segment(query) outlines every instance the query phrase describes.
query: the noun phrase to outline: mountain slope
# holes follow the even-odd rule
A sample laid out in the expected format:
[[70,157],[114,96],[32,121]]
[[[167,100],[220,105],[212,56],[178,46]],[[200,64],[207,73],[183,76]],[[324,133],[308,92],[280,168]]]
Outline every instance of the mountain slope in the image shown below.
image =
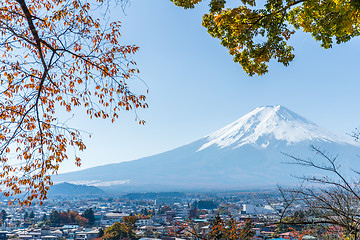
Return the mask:
[[93,186],[79,185],[72,184],[64,182],[65,183],[56,184],[52,186],[49,192],[49,196],[58,195],[76,196],[97,195],[102,195],[106,193],[102,190],[98,188]]
[[321,128],[314,123],[300,116],[286,108],[281,106],[267,107],[261,107],[257,108],[248,114],[231,124],[205,137],[209,141],[198,150],[203,150],[209,146],[215,144],[221,147],[240,147],[246,144],[254,144],[265,149],[273,138],[278,141],[286,141],[289,145],[300,142],[309,140],[311,141],[315,140],[319,141],[345,143],[346,141],[327,131]]
[[267,186],[276,184],[290,183],[296,181],[289,174],[303,175],[308,174],[317,174],[299,166],[283,164],[291,159],[280,152],[306,157],[315,155],[309,151],[309,145],[313,144],[322,149],[328,149],[342,157],[342,163],[344,170],[351,167],[360,169],[360,165],[355,156],[360,152],[359,147],[352,144],[321,128],[315,124],[284,107],[278,106],[267,106],[258,108],[231,124],[201,139],[189,144],[167,152],[133,161],[107,165],[59,175],[54,180],[58,182],[64,181],[110,188],[114,190],[136,191],[187,190],[232,190]]

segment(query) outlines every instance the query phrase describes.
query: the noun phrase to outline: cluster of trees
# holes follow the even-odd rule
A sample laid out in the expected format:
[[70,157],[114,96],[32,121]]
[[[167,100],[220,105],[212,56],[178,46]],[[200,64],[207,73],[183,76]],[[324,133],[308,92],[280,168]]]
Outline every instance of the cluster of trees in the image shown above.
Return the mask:
[[50,215],[49,219],[49,223],[52,225],[57,226],[65,224],[74,224],[82,226],[86,226],[88,223],[88,219],[85,218],[78,214],[80,213],[74,211],[60,212],[56,211],[58,210],[53,210]]
[[144,217],[149,217],[154,214],[154,211],[152,210],[147,210],[147,208],[143,208],[145,209],[141,209],[140,214],[141,215]]
[[6,211],[3,209],[3,211],[2,209],[0,213],[1,219],[1,225],[3,225],[4,224],[6,219],[7,219],[8,215]]
[[244,240],[248,240],[252,239],[255,233],[252,229],[254,227],[250,220],[247,220],[243,222],[240,222],[236,220],[229,215],[229,218],[226,220],[222,219],[219,214],[215,218],[211,223],[208,232],[194,225],[190,222],[185,223],[181,223],[175,226],[172,230],[171,235],[175,237],[183,237],[184,234],[192,238],[203,240],[235,240],[239,239]]
[[218,214],[215,218],[215,220],[211,223],[209,233],[208,235],[203,236],[199,239],[214,240],[218,239],[221,240],[226,240],[224,239],[234,240],[238,239],[247,240],[251,239],[254,235],[254,232],[250,229],[254,227],[253,226],[250,220],[246,220],[245,222],[241,222],[241,223],[237,221],[230,216],[231,217],[227,220],[223,220]]
[[53,210],[50,215],[48,220],[51,225],[55,225],[56,226],[66,224],[74,224],[82,226],[91,226],[94,224],[95,220],[94,214],[93,210],[90,208],[85,210],[83,214],[80,215],[78,212],[73,211],[61,212],[56,211],[58,210]]
[[94,212],[92,208],[89,208],[87,209],[83,212],[81,216],[87,219],[88,221],[88,225],[92,226],[93,224],[94,226],[95,220]]
[[24,221],[33,221],[35,219],[35,215],[33,211],[32,211],[29,213],[25,211],[24,216],[23,217]]
[[129,216],[127,217],[123,217],[123,221],[122,223],[118,222],[115,223],[104,231],[104,234],[101,239],[106,240],[111,240],[126,239],[133,240],[137,239],[136,235],[135,234],[136,227],[135,222],[136,224],[137,217],[133,216]]

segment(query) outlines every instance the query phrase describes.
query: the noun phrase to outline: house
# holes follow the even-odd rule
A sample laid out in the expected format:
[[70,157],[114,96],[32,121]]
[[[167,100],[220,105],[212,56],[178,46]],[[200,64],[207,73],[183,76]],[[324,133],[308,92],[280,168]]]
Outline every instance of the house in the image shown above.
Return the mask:
[[138,220],[137,220],[135,224],[139,227],[139,226],[154,225],[154,224],[153,220],[149,219],[140,219]]
[[121,222],[123,221],[123,217],[125,217],[129,216],[129,214],[121,212],[110,212],[112,213],[108,213],[105,215],[103,220],[108,220],[109,225],[111,225],[115,223],[116,222]]
[[87,240],[96,239],[98,236],[99,230],[97,229],[96,229],[89,231],[85,231],[76,233],[75,240]]

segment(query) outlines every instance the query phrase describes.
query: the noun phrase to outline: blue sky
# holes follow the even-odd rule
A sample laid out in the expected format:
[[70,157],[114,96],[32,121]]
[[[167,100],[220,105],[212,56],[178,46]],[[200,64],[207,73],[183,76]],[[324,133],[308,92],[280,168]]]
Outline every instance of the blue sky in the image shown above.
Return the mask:
[[[135,159],[169,150],[194,141],[234,121],[258,106],[271,105],[283,105],[323,127],[335,133],[344,135],[360,125],[360,117],[358,96],[360,87],[359,66],[359,39],[325,50],[307,34],[299,32],[292,39],[296,57],[288,68],[276,62],[271,62],[269,74],[259,77],[248,77],[243,71],[240,65],[232,62],[232,58],[216,39],[211,38],[201,24],[202,15],[208,10],[207,3],[203,3],[193,10],[185,10],[174,5],[168,0],[131,0],[131,4],[123,12],[120,8],[112,10],[112,18],[122,21],[123,44],[137,44],[140,48],[140,52],[133,56],[141,72],[140,77],[149,86],[148,102],[150,107],[143,111],[138,112],[139,116],[147,122],[145,126],[138,125],[134,120],[134,113],[123,113],[120,120],[112,124],[108,121],[98,120],[89,120],[84,114],[77,112],[71,123],[75,126],[93,134],[91,138],[84,135],[87,150],[80,154],[83,159],[82,168],[76,168],[71,158],[60,167],[61,172],[77,170],[94,166]],[[136,81],[133,85],[138,92],[145,91],[144,85]]]

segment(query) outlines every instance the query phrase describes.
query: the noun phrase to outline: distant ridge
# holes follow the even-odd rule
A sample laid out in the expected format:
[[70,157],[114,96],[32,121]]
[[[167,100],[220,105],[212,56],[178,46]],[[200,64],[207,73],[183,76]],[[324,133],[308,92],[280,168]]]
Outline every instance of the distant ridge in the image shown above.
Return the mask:
[[52,186],[50,192],[49,190],[49,194],[50,196],[57,195],[78,196],[91,195],[104,195],[105,193],[106,192],[94,186],[78,185],[73,184],[65,182],[64,183],[54,184],[56,185]]
[[314,123],[286,108],[279,105],[259,107],[232,123],[196,141],[170,151],[132,161],[106,165],[69,173],[61,174],[54,177],[54,181],[78,183],[96,186],[111,192],[124,192],[197,191],[262,189],[279,184],[292,184],[297,181],[290,174],[301,176],[310,174],[309,170],[295,165],[283,165],[290,160],[282,152],[303,157],[314,157],[313,153],[309,151],[309,146],[314,145],[333,154],[338,154],[343,169],[360,169],[360,162],[356,155],[360,155],[360,148],[356,143],[338,136],[322,128]]

